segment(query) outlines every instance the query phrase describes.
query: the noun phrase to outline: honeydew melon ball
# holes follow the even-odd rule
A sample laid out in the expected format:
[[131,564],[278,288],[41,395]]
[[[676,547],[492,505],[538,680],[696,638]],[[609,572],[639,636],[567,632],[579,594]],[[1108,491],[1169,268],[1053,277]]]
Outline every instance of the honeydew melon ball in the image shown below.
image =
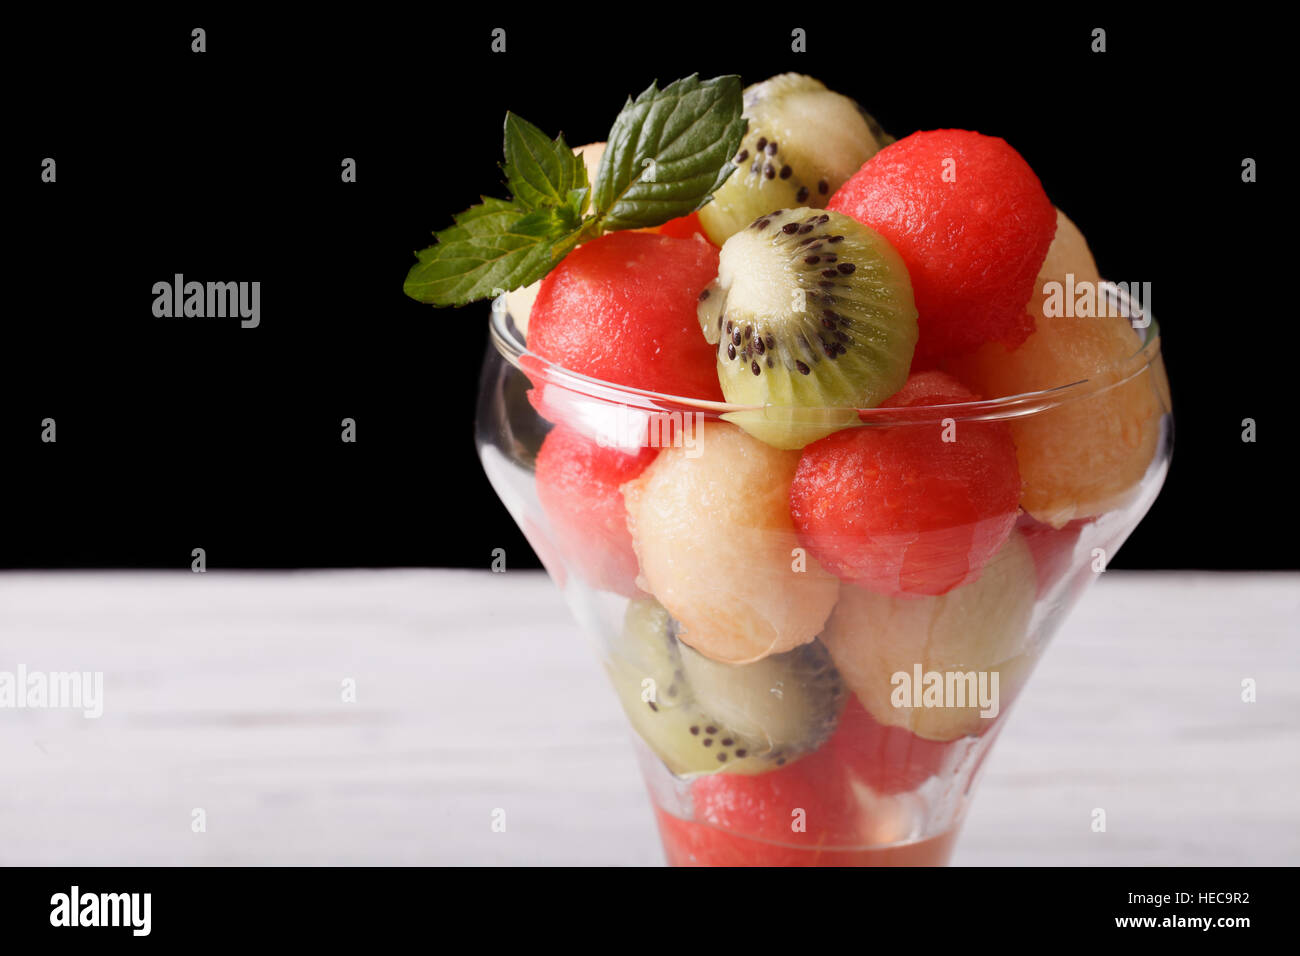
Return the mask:
[[998,672],[998,711],[1005,707],[1028,676],[1035,658],[1028,637],[1037,588],[1033,556],[1017,531],[975,580],[938,597],[888,596],[845,583],[822,638],[846,684],[875,720],[884,725],[906,729],[927,740],[948,741],[987,730],[994,718],[981,717],[981,706],[949,707],[894,706],[899,702],[912,700],[893,679],[900,672],[912,679],[919,664],[922,675],[932,672]]
[[838,581],[801,549],[789,508],[790,487],[800,455],[796,452],[773,448],[728,423],[706,423],[697,434],[695,447],[666,447],[639,478],[622,486],[634,548],[642,572],[637,584],[657,598],[681,625],[677,638],[712,660],[744,664],[814,641],[830,613],[838,593]]

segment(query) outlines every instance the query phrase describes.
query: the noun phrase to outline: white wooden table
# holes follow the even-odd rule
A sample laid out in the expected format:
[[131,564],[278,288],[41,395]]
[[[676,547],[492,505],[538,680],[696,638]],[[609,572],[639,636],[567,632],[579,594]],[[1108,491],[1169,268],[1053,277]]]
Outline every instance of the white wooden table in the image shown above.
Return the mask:
[[[618,705],[556,591],[540,573],[409,571],[278,574],[0,574],[0,669],[104,671],[105,711],[97,721],[69,711],[0,709],[0,864],[659,864],[661,858],[651,814]],[[1300,575],[1128,574],[1108,571],[1058,635],[996,745],[956,853],[956,864],[1300,864]],[[1107,833],[1091,832],[1091,812],[1099,806],[1107,812]],[[1258,682],[1258,702],[1240,702],[1244,677]],[[356,681],[356,703],[342,701],[345,679]],[[192,831],[195,808],[205,811],[206,832]],[[505,810],[506,832],[491,829],[497,809]]]

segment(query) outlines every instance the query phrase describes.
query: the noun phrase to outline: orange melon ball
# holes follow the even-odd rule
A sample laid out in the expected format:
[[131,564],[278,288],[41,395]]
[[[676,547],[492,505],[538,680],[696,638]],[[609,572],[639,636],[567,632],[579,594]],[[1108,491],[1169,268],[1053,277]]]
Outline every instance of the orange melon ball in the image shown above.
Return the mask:
[[1086,396],[1068,398],[1058,407],[1010,421],[1023,487],[1020,505],[1036,519],[1058,528],[1077,518],[1094,516],[1123,504],[1155,457],[1162,413],[1170,407],[1163,364],[1156,362],[1122,385],[1115,385],[1141,366],[1134,358],[1142,345],[1141,335],[1124,316],[1088,317],[1052,314],[1046,282],[1066,283],[1066,273],[1073,273],[1074,286],[1100,281],[1096,265],[1079,229],[1058,209],[1058,226],[1029,307],[1037,331],[1013,351],[991,342],[970,355],[951,360],[946,369],[985,398],[1010,396],[1091,380]]

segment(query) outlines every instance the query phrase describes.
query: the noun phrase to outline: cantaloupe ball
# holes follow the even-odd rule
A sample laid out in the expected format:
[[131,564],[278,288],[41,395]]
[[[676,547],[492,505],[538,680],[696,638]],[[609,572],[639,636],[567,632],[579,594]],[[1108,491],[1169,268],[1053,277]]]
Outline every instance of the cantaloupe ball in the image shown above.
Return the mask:
[[[541,279],[529,285],[507,293],[505,297],[506,310],[512,317],[521,334],[526,337],[531,310],[540,288]],[[589,183],[594,184],[598,168],[606,146],[606,142],[598,142],[575,147],[574,152],[582,157],[587,172]]]
[[[1124,384],[1081,398],[1072,398],[1054,409],[1010,420],[1023,486],[1021,506],[1037,519],[1058,528],[1075,518],[1093,516],[1121,505],[1144,474],[1156,451],[1162,414],[1168,407],[1168,387],[1162,364],[1156,363]],[[1096,265],[1079,229],[1058,209],[1058,228],[1029,306],[1037,329],[1019,348],[1009,351],[999,343],[989,343],[970,355],[949,361],[946,369],[985,398],[1009,396],[1061,386],[1087,379],[1101,386],[1121,380],[1139,366],[1130,360],[1142,346],[1141,333],[1124,317],[1046,316],[1045,282],[1065,283],[1067,273],[1074,274],[1074,283],[1100,281]]]
[[666,447],[639,478],[622,486],[634,548],[642,572],[637,584],[656,597],[680,624],[679,639],[713,660],[737,663],[752,661],[811,642],[820,632],[836,601],[839,583],[800,548],[789,509],[789,489],[800,457],[797,452],[775,449],[728,423],[706,423],[696,436],[696,448]]
[[1055,235],[1039,271],[1040,278],[1037,286],[1040,291],[1046,277],[1062,280],[1067,273],[1074,273],[1076,283],[1085,280],[1095,283],[1100,281],[1101,277],[1092,254],[1080,229],[1058,208],[1056,212],[1057,225]]
[[1029,645],[1029,629],[1037,588],[1034,561],[1027,545],[1017,531],[975,580],[939,597],[885,596],[844,582],[836,608],[821,638],[847,685],[877,722],[909,730],[928,740],[946,741],[985,731],[996,717],[982,717],[979,703],[962,707],[895,706],[899,698],[910,701],[893,678],[900,672],[913,679],[918,664],[922,673],[998,672],[998,713],[1007,705],[1031,672],[1035,655]]

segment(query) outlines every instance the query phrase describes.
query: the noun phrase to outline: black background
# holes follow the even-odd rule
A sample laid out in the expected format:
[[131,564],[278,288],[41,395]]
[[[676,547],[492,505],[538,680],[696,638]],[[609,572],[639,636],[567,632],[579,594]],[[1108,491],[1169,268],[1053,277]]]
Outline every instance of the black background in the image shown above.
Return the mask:
[[[885,17],[869,6],[832,11],[795,7],[789,16],[731,5],[672,9],[635,4],[525,15],[424,12],[380,22],[355,13],[291,24],[193,14],[158,20],[51,18],[13,25],[4,175],[8,234],[0,378],[0,567],[188,567],[192,548],[205,547],[210,568],[383,565],[488,566],[493,548],[505,547],[515,568],[532,554],[484,479],[472,443],[476,382],[486,340],[486,304],[442,313],[406,299],[400,288],[414,251],[482,193],[500,195],[500,123],[508,108],[574,144],[603,139],[627,94],[689,74],[740,73],[748,83],[788,69],[809,73],[859,100],[895,135],[947,125],[1005,136],[1037,170],[1050,197],[1083,228],[1106,277],[1150,282],[1174,392],[1177,436],[1173,469],[1161,498],[1111,567],[1295,568],[1293,415],[1285,409],[1296,356],[1295,320],[1280,291],[1291,273],[1273,236],[1289,228],[1287,176],[1272,130],[1281,93],[1280,28],[1258,13],[1224,21],[1147,21],[1099,10],[996,22],[918,6],[913,20]],[[237,320],[154,319],[151,286],[177,272],[195,280],[262,282],[262,326],[242,330]],[[58,160],[57,184],[39,182],[43,157]],[[357,159],[358,183],[340,182],[341,158]],[[1258,160],[1260,182],[1242,184],[1241,160]],[[790,52],[792,28],[808,30],[808,53]],[[1108,52],[1090,53],[1091,30],[1106,27]],[[58,443],[40,442],[42,418],[57,419]],[[190,52],[192,27],[207,29],[207,53]],[[341,418],[357,420],[357,443],[339,441]],[[1257,419],[1258,443],[1240,441],[1242,418]],[[507,29],[507,53],[490,52],[492,28]]]

